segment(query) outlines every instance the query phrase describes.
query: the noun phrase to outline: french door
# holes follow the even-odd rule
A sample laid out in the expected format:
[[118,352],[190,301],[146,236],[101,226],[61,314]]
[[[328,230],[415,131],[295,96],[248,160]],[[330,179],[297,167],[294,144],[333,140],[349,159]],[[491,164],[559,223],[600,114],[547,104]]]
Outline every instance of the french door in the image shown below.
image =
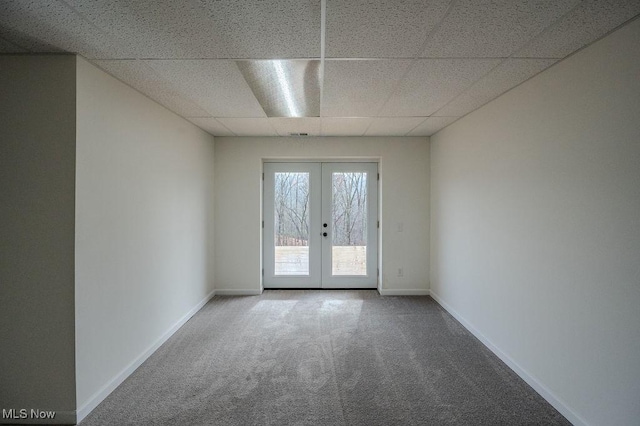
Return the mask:
[[264,163],[264,203],[263,208],[264,230],[263,265],[264,271],[263,284],[265,288],[377,288],[378,195],[377,163],[306,163]]

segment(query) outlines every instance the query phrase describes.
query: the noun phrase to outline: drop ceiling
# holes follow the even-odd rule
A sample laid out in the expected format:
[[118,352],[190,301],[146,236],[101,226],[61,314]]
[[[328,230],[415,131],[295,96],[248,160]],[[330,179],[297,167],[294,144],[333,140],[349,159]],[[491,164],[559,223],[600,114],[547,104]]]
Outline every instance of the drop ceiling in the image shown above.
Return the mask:
[[[421,1],[399,0],[147,0],[0,0],[0,54],[65,52],[82,55],[97,66],[215,136],[284,136],[302,133],[325,136],[429,136],[585,46],[597,40],[640,14],[640,0],[441,0]],[[270,104],[255,78],[271,63],[291,69],[311,69],[319,79],[311,91],[304,92],[305,108],[298,118],[278,116],[283,106]]]

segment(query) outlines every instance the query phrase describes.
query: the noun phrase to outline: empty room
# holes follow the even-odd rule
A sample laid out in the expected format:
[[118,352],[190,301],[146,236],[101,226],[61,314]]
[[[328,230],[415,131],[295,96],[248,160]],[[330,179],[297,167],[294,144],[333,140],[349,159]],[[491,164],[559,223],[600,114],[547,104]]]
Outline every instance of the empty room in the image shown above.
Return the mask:
[[640,1],[631,0],[0,0],[0,424],[161,425],[640,425]]

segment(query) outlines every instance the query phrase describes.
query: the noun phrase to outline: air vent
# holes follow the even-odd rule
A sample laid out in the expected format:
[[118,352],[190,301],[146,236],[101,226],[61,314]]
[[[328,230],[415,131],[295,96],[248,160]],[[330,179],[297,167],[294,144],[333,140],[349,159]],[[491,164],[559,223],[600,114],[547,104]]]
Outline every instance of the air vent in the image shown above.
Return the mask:
[[289,133],[290,136],[308,136],[308,133]]

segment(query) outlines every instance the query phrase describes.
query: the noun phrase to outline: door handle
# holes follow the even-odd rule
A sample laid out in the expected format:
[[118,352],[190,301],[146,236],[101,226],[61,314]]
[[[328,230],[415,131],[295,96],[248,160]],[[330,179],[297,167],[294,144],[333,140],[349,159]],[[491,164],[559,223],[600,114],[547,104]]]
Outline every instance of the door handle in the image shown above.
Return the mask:
[[327,238],[328,234],[327,232],[323,232],[322,234],[325,238],[326,236]]

